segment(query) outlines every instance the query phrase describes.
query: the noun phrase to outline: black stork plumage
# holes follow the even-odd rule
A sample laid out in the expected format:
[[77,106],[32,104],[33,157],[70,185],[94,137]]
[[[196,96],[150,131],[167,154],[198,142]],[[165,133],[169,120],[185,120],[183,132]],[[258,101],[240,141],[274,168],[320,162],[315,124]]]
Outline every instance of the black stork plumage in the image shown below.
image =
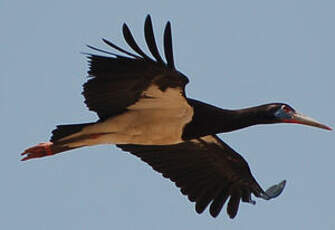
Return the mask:
[[165,62],[159,53],[154,37],[151,19],[148,14],[145,23],[145,40],[153,58],[144,53],[135,41],[127,25],[123,24],[123,34],[126,41],[136,54],[127,51],[104,39],[103,41],[120,53],[109,52],[89,46],[94,50],[107,54],[107,56],[88,54],[90,66],[88,73],[90,78],[84,85],[83,93],[87,107],[97,113],[100,119],[96,122],[82,124],[60,125],[53,131],[50,142],[42,143],[27,149],[22,154],[25,160],[47,156],[82,147],[103,144],[115,144],[120,148],[137,156],[175,183],[190,200],[196,203],[196,211],[201,214],[210,203],[210,213],[214,218],[219,214],[223,206],[228,199],[227,212],[232,219],[236,216],[240,201],[252,203],[251,194],[264,199],[270,199],[279,195],[285,185],[285,181],[264,191],[252,175],[246,161],[237,153],[215,135],[259,124],[284,123],[296,123],[308,125],[330,130],[331,128],[297,112],[287,104],[275,103],[237,110],[226,110],[186,97],[185,87],[189,79],[175,68],[173,54],[170,21],[166,25],[164,33],[164,44]]

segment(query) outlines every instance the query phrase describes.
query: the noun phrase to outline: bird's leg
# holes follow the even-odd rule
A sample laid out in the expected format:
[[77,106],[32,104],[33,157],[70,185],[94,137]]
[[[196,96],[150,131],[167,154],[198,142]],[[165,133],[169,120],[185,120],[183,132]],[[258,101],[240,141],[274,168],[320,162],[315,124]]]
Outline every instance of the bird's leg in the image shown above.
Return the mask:
[[54,142],[44,142],[29,148],[24,151],[21,155],[25,157],[21,160],[23,161],[35,158],[38,158],[53,155],[62,152],[67,151],[78,147],[70,147],[52,143]]
[[29,148],[24,151],[24,152],[20,155],[25,156],[22,160],[23,161],[34,158],[37,158],[46,156],[53,155],[53,153],[51,147],[54,144],[51,142],[44,142]]

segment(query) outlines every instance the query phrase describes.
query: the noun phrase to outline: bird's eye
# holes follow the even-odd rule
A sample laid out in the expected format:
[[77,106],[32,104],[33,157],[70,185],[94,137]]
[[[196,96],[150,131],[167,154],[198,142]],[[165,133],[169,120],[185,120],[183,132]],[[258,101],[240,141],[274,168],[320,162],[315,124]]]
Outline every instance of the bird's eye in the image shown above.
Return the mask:
[[292,110],[289,106],[285,105],[283,105],[282,107],[282,111],[283,110],[288,113],[289,112],[293,111]]

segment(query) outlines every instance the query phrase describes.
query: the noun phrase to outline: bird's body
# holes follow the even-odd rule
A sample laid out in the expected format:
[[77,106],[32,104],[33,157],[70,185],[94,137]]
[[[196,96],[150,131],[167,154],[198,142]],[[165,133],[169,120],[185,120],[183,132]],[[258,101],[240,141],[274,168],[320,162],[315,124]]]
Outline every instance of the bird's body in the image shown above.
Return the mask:
[[252,175],[246,161],[237,153],[216,136],[216,134],[235,130],[258,124],[285,123],[300,123],[326,129],[330,128],[296,112],[292,107],[282,103],[274,103],[237,110],[226,110],[186,97],[185,87],[189,80],[185,75],[174,68],[170,22],[166,25],[164,36],[165,63],[159,53],[155,41],[150,17],[148,16],[145,23],[145,40],[154,59],[146,55],[137,45],[128,27],[124,24],[123,31],[126,42],[137,54],[131,53],[106,40],[103,41],[124,55],[104,51],[93,47],[92,49],[109,54],[111,56],[89,55],[90,69],[88,73],[90,78],[84,85],[85,102],[89,109],[96,112],[100,119],[96,122],[82,124],[60,125],[53,132],[50,142],[40,144],[27,149],[23,152],[24,160],[51,155],[82,147],[103,144],[115,144],[120,148],[141,158],[164,176],[171,179],[191,201],[196,202],[196,209],[199,214],[210,204],[210,214],[215,217],[219,214],[226,200],[230,197],[227,208],[228,215],[233,218],[237,213],[240,200],[252,203],[251,194],[264,199],[272,199],[282,191],[284,184],[273,187],[268,191],[264,192]]
[[[147,96],[127,108],[127,112],[113,116],[104,120],[85,126],[78,132],[60,139],[59,142],[75,139],[79,141],[69,143],[70,147],[84,146],[102,144],[124,144],[161,145],[176,144],[182,142],[182,134],[184,126],[191,121],[193,114],[192,107],[188,104],[186,100],[179,100],[169,93],[170,89],[165,90],[168,92],[163,92],[155,87],[151,87],[145,92]],[[90,138],[91,135],[97,135],[94,139]],[[156,103],[157,100],[161,103]],[[80,138],[81,136],[86,138]]]

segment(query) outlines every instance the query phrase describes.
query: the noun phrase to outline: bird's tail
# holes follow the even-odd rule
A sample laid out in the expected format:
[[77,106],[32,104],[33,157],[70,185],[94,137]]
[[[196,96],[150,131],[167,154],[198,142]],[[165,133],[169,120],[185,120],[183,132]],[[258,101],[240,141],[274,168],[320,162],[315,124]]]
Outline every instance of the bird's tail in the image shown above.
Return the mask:
[[62,125],[58,125],[55,130],[52,131],[52,135],[53,134],[50,140],[50,141],[55,143],[56,142],[61,141],[61,139],[69,136],[76,133],[80,132],[83,128],[92,124],[95,124],[93,123],[84,123],[82,124],[76,124]]
[[21,160],[23,161],[34,158],[38,158],[52,155],[73,149],[78,148],[83,146],[68,146],[67,143],[73,141],[72,139],[71,139],[67,141],[65,137],[70,137],[72,135],[80,132],[84,127],[95,123],[86,123],[84,124],[78,124],[62,125],[58,125],[56,129],[52,131],[52,136],[50,140],[50,142],[44,142],[29,148],[24,151],[21,155],[25,157]]

